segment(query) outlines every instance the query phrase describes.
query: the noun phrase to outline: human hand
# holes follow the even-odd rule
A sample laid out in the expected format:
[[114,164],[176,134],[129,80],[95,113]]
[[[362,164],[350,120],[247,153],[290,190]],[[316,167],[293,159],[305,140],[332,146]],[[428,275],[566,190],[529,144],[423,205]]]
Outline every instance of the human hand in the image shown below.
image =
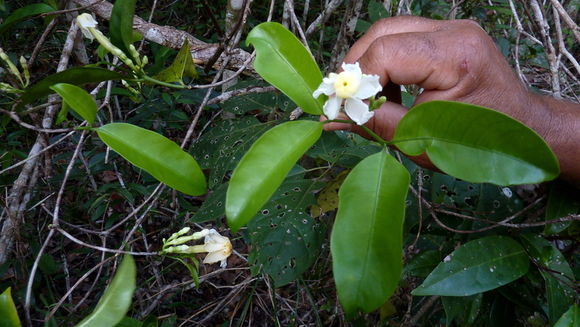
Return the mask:
[[[374,24],[365,35],[354,44],[343,60],[347,63],[359,62],[362,70],[366,74],[375,74],[379,76],[388,100],[399,97],[399,85],[417,85],[425,90],[416,99],[414,105],[433,100],[458,101],[488,107],[502,112],[522,122],[535,130],[548,141],[562,162],[566,151],[561,150],[561,137],[553,131],[559,126],[550,125],[546,123],[557,118],[554,108],[563,104],[547,105],[546,99],[529,93],[517,77],[493,41],[479,25],[472,21],[466,20],[438,21],[419,17],[401,16],[381,20]],[[391,140],[398,123],[406,112],[406,108],[397,103],[387,102],[378,110],[366,126],[385,139]],[[325,124],[325,130],[350,130],[366,137],[364,130],[356,125],[337,123]],[[425,155],[412,159],[422,166],[433,168]]]

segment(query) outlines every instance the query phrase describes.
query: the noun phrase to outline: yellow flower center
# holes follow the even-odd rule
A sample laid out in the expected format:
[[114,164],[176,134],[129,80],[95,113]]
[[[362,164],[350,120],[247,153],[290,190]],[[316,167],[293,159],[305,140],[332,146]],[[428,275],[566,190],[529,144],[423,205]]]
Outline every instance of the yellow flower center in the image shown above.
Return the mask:
[[354,74],[350,72],[341,72],[337,77],[334,83],[334,87],[336,94],[339,98],[349,98],[353,96],[357,92],[360,85],[360,79]]

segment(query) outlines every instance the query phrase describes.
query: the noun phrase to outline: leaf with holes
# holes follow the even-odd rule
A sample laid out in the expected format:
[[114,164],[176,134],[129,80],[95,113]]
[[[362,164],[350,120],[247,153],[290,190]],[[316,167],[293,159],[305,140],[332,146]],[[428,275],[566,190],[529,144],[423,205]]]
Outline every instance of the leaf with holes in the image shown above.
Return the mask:
[[262,271],[271,276],[276,287],[284,285],[298,278],[307,269],[311,266],[316,259],[321,249],[324,233],[322,226],[316,220],[309,216],[309,207],[315,203],[314,192],[322,187],[321,183],[311,180],[286,180],[262,209],[248,224],[248,234],[250,238],[252,247],[249,258],[253,265],[252,270],[254,274]]
[[339,193],[339,206],[330,241],[333,264],[333,273],[340,302],[348,315],[360,310],[370,312],[381,306],[394,292],[400,279],[402,267],[402,232],[406,197],[410,178],[407,170],[394,158],[384,150],[361,161],[350,173],[341,186]]
[[554,324],[565,311],[567,307],[573,303],[575,291],[570,285],[574,285],[575,279],[572,270],[562,253],[552,244],[538,235],[532,234],[523,234],[521,236],[524,246],[532,258],[540,267],[540,273],[545,281],[546,296],[548,306],[547,313],[551,323]]
[[258,25],[249,32],[246,42],[247,45],[252,44],[256,50],[256,58],[253,64],[255,69],[262,78],[283,92],[307,113],[318,115],[322,114],[323,98],[315,99],[312,94],[318,87],[322,81],[323,76],[318,66],[308,51],[296,37],[279,23],[267,22]]
[[220,185],[210,193],[208,197],[204,201],[202,205],[196,213],[191,217],[190,222],[199,223],[210,221],[215,221],[219,219],[225,215],[225,204],[226,194],[228,185],[229,184],[225,183]]
[[525,251],[520,244],[508,237],[502,236],[489,236],[468,242],[449,254],[431,273],[418,288],[412,291],[412,295],[468,296],[494,289],[509,283],[524,275],[528,270],[529,262]]
[[282,183],[295,164],[318,139],[321,135],[323,130],[323,123],[307,120],[298,120],[283,123],[269,130],[257,139],[248,151],[244,155],[236,167],[230,180],[226,198],[226,214],[228,225],[235,232],[241,227],[250,221],[275,192]]
[[429,101],[416,106],[408,111],[397,126],[393,143],[407,155],[415,156],[426,153],[435,166],[450,175],[475,183],[485,182],[500,185],[529,184],[542,182],[556,178],[560,172],[558,160],[544,140],[534,131],[511,117],[491,109],[463,103],[446,101]]
[[244,154],[250,147],[254,141],[266,131],[273,126],[267,123],[263,124],[253,117],[242,117],[244,118],[233,120],[225,120],[220,122],[203,135],[197,143],[193,147],[192,151],[199,160],[199,165],[205,169],[210,169],[208,184],[212,189],[220,185],[227,173],[235,168],[237,164]]
[[351,133],[348,133],[341,131],[329,133],[324,133],[317,143],[316,142],[306,154],[314,158],[319,158],[335,164],[339,166],[352,168],[362,160],[367,157],[381,150],[380,147],[371,142]]
[[[259,113],[268,114],[280,110],[285,112],[292,109],[296,108],[296,105],[285,95],[277,91],[272,92],[260,93],[246,93],[231,98],[225,101],[221,106],[224,110],[236,114],[241,115],[248,112],[253,113]],[[264,87],[255,80],[248,80],[236,84],[233,90],[255,87]]]

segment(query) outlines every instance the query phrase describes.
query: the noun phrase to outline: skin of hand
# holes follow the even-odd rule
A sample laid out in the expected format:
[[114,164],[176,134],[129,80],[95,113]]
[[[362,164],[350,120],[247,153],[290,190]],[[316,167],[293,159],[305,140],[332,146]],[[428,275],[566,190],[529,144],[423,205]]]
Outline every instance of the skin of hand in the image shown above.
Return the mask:
[[[534,94],[528,91],[515,74],[493,41],[477,23],[467,20],[438,21],[414,16],[400,16],[380,20],[372,26],[363,37],[356,42],[344,58],[345,63],[359,62],[363,73],[379,75],[381,84],[388,99],[400,99],[400,85],[417,85],[425,90],[417,97],[414,105],[433,100],[458,101],[488,107],[502,112],[522,122],[542,136],[551,147],[560,161],[562,177],[580,187],[580,105],[574,103]],[[387,102],[375,112],[375,116],[365,125],[386,140],[391,140],[397,125],[408,109],[397,103]],[[325,124],[325,130],[349,130],[367,136],[359,126],[342,123]],[[434,168],[427,157],[423,155],[411,159],[424,167]]]

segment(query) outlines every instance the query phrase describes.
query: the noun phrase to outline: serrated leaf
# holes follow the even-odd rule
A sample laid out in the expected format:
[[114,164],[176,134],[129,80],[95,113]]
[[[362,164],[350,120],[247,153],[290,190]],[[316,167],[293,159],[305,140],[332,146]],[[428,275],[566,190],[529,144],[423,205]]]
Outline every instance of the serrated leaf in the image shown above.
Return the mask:
[[311,114],[318,115],[322,114],[323,97],[315,99],[312,95],[322,81],[322,74],[318,66],[310,54],[295,35],[278,23],[272,22],[267,22],[258,25],[249,32],[246,42],[247,46],[252,44],[256,50],[256,58],[253,64],[255,69],[261,77],[284,93],[306,112]]
[[92,96],[83,89],[75,85],[64,83],[53,84],[50,88],[54,91],[57,92],[70,107],[91,125],[94,123],[97,111],[97,105]]
[[339,208],[332,232],[330,244],[333,261],[333,273],[340,302],[348,315],[360,310],[370,312],[381,306],[394,292],[400,279],[402,267],[402,231],[406,196],[409,185],[409,175],[406,169],[390,155],[382,151],[363,160],[354,168],[343,183],[339,193]]
[[486,182],[501,185],[528,184],[537,183],[553,179],[560,174],[559,164],[554,154],[544,140],[534,131],[509,116],[491,109],[463,103],[446,101],[433,101],[420,104],[407,112],[397,127],[393,143],[407,155],[415,156],[426,152],[433,164],[449,175],[474,183]]
[[508,237],[502,236],[489,236],[468,242],[451,253],[436,267],[420,286],[413,290],[411,294],[415,295],[468,296],[494,289],[509,283],[524,275],[528,271],[529,262],[525,250],[515,241]]
[[129,46],[133,40],[133,16],[134,16],[136,0],[115,0],[109,23],[109,31],[111,43],[123,51],[126,55],[130,57]]
[[11,289],[9,286],[0,296],[0,327],[20,327],[21,323],[14,303],[11,294]]
[[108,286],[93,312],[79,323],[75,327],[108,327],[113,326],[122,320],[130,308],[134,291],[136,286],[136,268],[133,258],[129,255],[125,255],[110,285]]
[[314,180],[286,180],[262,209],[248,224],[248,232],[251,242],[251,251],[249,255],[250,262],[254,265],[252,269],[254,274],[260,271],[267,273],[273,279],[275,287],[279,287],[295,280],[314,263],[321,249],[324,234],[324,230],[319,223],[308,215],[309,207],[316,202],[313,192],[322,186]]
[[110,123],[95,130],[102,141],[134,165],[146,171],[158,180],[179,191],[189,195],[200,195],[206,193],[206,184],[205,177],[199,166],[193,157],[183,150],[174,142],[161,135],[134,125],[123,123]]
[[191,55],[189,43],[186,38],[181,48],[173,62],[169,67],[165,69],[155,76],[155,79],[169,83],[176,82],[183,84],[183,76],[194,78],[197,78],[198,75]]
[[53,92],[49,87],[58,83],[66,83],[76,85],[80,85],[88,83],[96,83],[108,80],[119,80],[123,78],[121,74],[105,69],[93,67],[76,67],[49,76],[32,86],[26,89],[19,99],[18,102],[17,109],[21,109],[23,106],[49,94]]
[[210,130],[201,136],[199,141],[195,143],[192,151],[199,160],[200,165],[206,169],[210,169],[208,183],[210,188],[214,188],[221,184],[228,171],[233,170],[245,152],[249,149],[253,142],[265,132],[273,126],[267,123],[263,124],[254,117],[244,117],[236,120],[225,120],[220,122]]
[[545,281],[546,295],[548,307],[547,313],[551,323],[554,324],[571,304],[573,304],[575,291],[570,285],[573,285],[575,281],[572,270],[564,257],[556,247],[549,242],[538,235],[528,234],[521,235],[524,246],[530,255],[540,266],[540,273]]
[[322,123],[304,120],[287,122],[271,129],[258,138],[240,161],[232,175],[226,197],[226,215],[229,226],[234,232],[247,223],[268,200],[283,181],[288,173],[297,161],[318,139],[322,133]]
[[[545,220],[551,220],[561,218],[570,215],[580,213],[580,193],[577,189],[566,183],[561,181],[556,181],[551,185],[549,194],[548,203],[546,209]],[[565,222],[553,223],[545,226],[544,232],[547,234],[557,234],[567,229],[574,221],[567,221]]]
[[2,24],[0,24],[0,34],[5,32],[14,24],[29,18],[45,13],[54,11],[55,9],[49,5],[42,3],[36,3],[38,4],[33,4],[17,9],[4,20]]

